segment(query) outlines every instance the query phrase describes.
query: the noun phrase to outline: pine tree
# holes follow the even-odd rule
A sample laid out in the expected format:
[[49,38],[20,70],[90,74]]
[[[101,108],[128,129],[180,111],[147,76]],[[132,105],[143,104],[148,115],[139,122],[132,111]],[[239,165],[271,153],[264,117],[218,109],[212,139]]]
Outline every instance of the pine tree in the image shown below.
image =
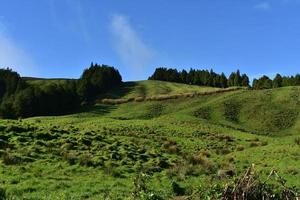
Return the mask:
[[245,74],[243,74],[241,78],[241,82],[240,86],[247,87],[249,87],[249,79],[247,75]]
[[280,74],[276,74],[275,78],[273,80],[273,87],[275,88],[282,87],[282,84],[283,80],[281,75]]

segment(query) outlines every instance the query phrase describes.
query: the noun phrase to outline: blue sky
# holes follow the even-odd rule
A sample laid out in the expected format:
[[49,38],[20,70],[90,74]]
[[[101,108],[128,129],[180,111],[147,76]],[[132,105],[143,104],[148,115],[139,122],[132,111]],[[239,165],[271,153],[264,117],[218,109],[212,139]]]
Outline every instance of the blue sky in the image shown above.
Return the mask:
[[0,0],[0,66],[12,68],[24,76],[55,77],[79,77],[84,69],[93,61],[98,63],[111,65],[119,69],[124,80],[140,80],[145,79],[159,66],[182,68],[213,69],[218,72],[223,72],[227,74],[237,69],[247,73],[252,78],[265,74],[272,76],[278,72],[287,75],[300,73],[300,0],[185,0],[83,0]]

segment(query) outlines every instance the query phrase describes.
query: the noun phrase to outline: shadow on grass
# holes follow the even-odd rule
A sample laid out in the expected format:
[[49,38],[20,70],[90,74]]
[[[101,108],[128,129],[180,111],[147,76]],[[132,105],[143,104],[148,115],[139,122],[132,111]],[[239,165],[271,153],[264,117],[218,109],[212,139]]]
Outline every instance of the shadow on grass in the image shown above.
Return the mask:
[[98,115],[104,115],[109,113],[116,109],[116,106],[112,105],[89,105],[91,106],[86,106],[80,109],[80,111],[76,114],[81,114],[86,113]]
[[109,98],[113,99],[117,99],[121,98],[125,96],[129,93],[134,90],[134,89],[138,84],[135,82],[125,82],[121,84],[121,85],[114,88],[108,92],[103,94],[103,95],[98,96],[98,99]]

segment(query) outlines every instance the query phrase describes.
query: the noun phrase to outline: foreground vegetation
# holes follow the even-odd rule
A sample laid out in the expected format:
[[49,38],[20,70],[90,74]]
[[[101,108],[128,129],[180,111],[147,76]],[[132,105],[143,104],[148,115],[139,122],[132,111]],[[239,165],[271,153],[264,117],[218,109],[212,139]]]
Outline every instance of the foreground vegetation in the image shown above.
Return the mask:
[[[261,177],[249,190],[254,194],[261,194],[258,188],[265,188],[270,194],[268,199],[282,199],[282,194],[289,195],[279,182],[270,180],[269,174],[274,170],[287,181],[283,184],[294,191],[300,189],[300,122],[299,117],[300,87],[287,87],[269,90],[239,90],[202,96],[184,97],[159,101],[135,101],[118,105],[108,105],[100,104],[84,107],[79,113],[56,117],[37,117],[19,120],[0,120],[0,181],[0,194],[5,194],[6,198],[22,199],[175,199],[220,199],[222,195],[230,199],[243,193],[243,186],[233,192],[229,186],[233,186],[240,182],[245,183],[250,180],[240,179],[251,165],[255,164],[255,173]],[[186,93],[185,85],[166,83],[158,88],[155,81],[146,82],[128,83],[132,90],[112,91],[106,95],[112,95],[116,98],[134,98],[146,94],[153,95],[167,87],[166,94]],[[194,88],[206,91],[210,88]],[[270,184],[265,185],[267,179]]]

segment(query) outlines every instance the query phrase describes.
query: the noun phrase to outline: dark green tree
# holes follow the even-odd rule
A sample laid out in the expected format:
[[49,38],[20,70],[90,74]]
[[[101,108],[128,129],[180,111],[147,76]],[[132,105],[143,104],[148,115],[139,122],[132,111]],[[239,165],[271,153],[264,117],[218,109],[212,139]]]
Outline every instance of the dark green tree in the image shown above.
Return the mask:
[[240,86],[247,87],[249,87],[249,77],[245,74],[243,74],[241,78],[241,82]]
[[282,84],[283,80],[281,75],[280,74],[276,74],[275,78],[273,80],[273,87],[275,88],[282,87]]

